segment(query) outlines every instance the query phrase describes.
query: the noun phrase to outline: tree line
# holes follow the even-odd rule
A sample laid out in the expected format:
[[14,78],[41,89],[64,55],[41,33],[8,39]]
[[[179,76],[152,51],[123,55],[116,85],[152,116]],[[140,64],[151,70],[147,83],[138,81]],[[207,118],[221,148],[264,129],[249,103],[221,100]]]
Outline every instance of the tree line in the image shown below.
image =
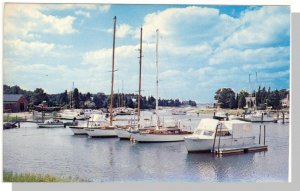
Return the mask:
[[[72,91],[65,90],[64,92],[56,94],[48,94],[41,88],[37,88],[33,91],[22,90],[18,85],[12,86],[4,85],[3,88],[4,94],[21,94],[25,95],[29,103],[29,107],[33,108],[38,105],[45,101],[46,101],[49,107],[75,108],[83,108],[81,109],[90,108],[96,109],[103,108],[108,108],[110,103],[110,95],[106,95],[103,93],[99,93],[93,94],[89,92],[85,93],[82,93],[76,88]],[[113,107],[121,107],[138,108],[138,94],[130,94],[118,93],[113,95]],[[163,99],[159,98],[158,105],[161,106],[178,107],[182,105],[187,105],[196,106],[196,102],[191,100],[181,102],[179,99]],[[152,96],[141,96],[141,109],[154,109],[156,99]]]
[[[231,88],[221,88],[216,91],[214,98],[220,106],[222,108],[235,109],[240,108],[244,108],[246,105],[246,97],[250,96],[255,97],[256,105],[257,108],[264,109],[267,107],[271,107],[274,109],[281,109],[282,107],[281,100],[285,98],[286,98],[289,93],[289,91],[285,89],[277,90],[271,90],[271,88],[266,89],[265,87],[261,88],[259,85],[258,91],[254,91],[250,94],[242,89],[239,93],[235,93]],[[252,101],[252,106],[254,106],[254,104]]]

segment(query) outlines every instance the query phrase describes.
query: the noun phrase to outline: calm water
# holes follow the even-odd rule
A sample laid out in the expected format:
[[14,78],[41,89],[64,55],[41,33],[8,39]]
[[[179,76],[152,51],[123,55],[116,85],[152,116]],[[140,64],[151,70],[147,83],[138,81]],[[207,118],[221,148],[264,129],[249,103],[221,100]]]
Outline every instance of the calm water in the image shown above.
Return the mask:
[[[269,146],[269,151],[263,152],[242,154],[217,157],[210,154],[188,154],[184,142],[168,143],[139,143],[133,144],[128,141],[119,140],[118,138],[89,138],[86,136],[73,136],[72,132],[69,128],[53,129],[38,129],[35,124],[23,123],[20,129],[3,130],[3,151],[4,159],[3,166],[4,170],[9,171],[22,173],[27,172],[43,174],[50,174],[60,176],[68,176],[77,177],[83,180],[98,182],[130,182],[134,181],[153,182],[177,181],[186,182],[266,182],[275,181],[284,182],[288,181],[288,124],[282,125],[283,124],[266,123],[267,127],[267,137],[266,142]],[[198,122],[202,116],[191,116]],[[259,124],[253,124],[258,135]]]

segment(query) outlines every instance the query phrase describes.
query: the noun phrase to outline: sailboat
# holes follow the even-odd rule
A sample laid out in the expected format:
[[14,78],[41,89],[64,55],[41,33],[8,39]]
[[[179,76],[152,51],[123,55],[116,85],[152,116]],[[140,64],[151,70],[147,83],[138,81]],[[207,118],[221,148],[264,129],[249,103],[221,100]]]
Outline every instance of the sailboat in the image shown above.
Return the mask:
[[113,89],[114,83],[114,66],[115,48],[115,43],[116,25],[116,15],[114,18],[114,23],[113,40],[112,59],[112,73],[111,86],[110,109],[109,107],[110,114],[109,125],[106,125],[93,128],[87,128],[86,130],[87,134],[91,137],[117,137],[117,135],[115,131],[115,128],[112,123],[113,119],[113,99],[114,93]]
[[157,28],[156,33],[157,33],[156,44],[156,109],[155,113],[156,117],[156,127],[153,129],[149,129],[142,131],[132,133],[132,138],[137,141],[140,142],[169,142],[184,141],[184,136],[190,135],[192,133],[191,132],[180,130],[182,129],[178,128],[178,123],[173,126],[167,126],[163,123],[160,122],[160,120],[158,112],[158,64],[158,47],[159,31]]
[[127,127],[126,129],[122,128],[116,128],[115,130],[117,134],[120,139],[130,139],[131,137],[132,132],[137,132],[139,128],[140,124],[140,106],[141,88],[141,75],[142,57],[142,31],[143,29],[141,27],[141,31],[140,36],[141,34],[140,41],[140,48],[139,67],[139,87],[138,104],[138,123],[130,123]]

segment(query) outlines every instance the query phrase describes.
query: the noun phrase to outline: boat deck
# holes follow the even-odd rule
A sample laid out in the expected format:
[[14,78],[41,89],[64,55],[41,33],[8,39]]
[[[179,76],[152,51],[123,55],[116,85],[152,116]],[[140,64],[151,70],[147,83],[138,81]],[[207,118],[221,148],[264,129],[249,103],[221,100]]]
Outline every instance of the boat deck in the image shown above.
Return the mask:
[[254,152],[267,151],[269,146],[265,145],[254,144],[254,145],[245,146],[241,147],[233,147],[223,148],[212,150],[213,153],[222,155],[223,154],[234,154],[243,153]]

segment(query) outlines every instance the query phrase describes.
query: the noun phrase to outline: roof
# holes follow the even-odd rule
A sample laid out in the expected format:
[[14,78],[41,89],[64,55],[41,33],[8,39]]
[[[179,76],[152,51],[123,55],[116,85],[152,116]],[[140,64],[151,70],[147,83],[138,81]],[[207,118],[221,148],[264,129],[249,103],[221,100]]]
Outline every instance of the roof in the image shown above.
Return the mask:
[[3,97],[3,101],[6,102],[16,102],[24,95],[22,94],[4,94]]

